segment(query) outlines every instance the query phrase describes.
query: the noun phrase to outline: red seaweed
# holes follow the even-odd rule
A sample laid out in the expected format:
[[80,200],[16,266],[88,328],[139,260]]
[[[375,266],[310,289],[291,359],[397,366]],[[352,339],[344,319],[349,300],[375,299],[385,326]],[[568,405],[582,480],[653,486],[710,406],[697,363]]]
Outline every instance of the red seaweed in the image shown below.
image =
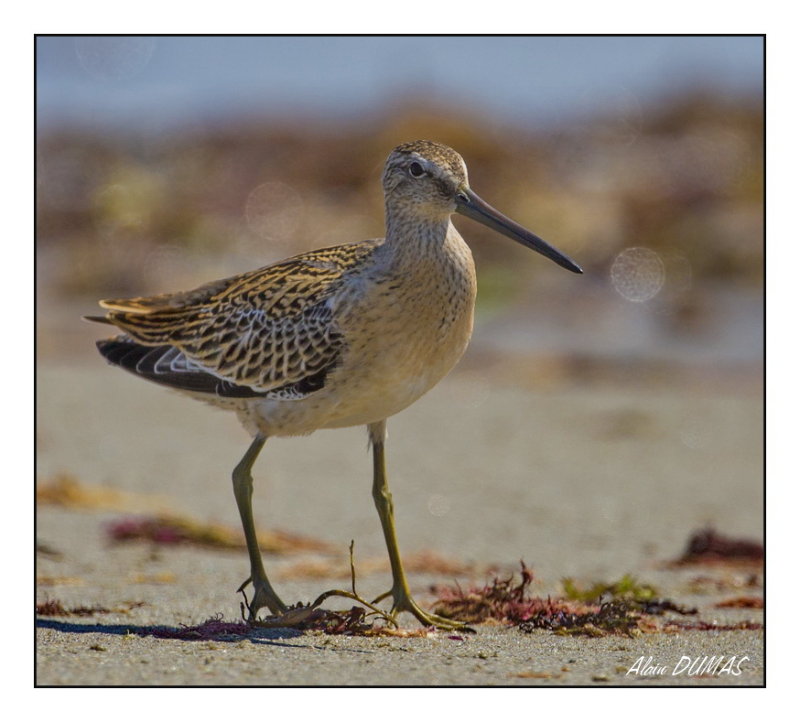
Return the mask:
[[679,565],[730,562],[743,562],[764,563],[764,548],[763,544],[751,540],[728,537],[718,533],[715,529],[709,527],[694,533],[690,538],[682,556],[672,564]]

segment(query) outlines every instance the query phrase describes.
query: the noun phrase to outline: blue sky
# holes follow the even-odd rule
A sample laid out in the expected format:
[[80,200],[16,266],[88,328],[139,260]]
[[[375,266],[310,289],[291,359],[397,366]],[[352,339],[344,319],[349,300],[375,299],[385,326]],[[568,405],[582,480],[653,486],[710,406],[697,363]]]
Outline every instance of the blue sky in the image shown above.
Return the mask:
[[207,124],[250,113],[278,117],[301,113],[311,118],[349,119],[384,108],[386,103],[415,91],[515,124],[551,124],[614,108],[621,104],[645,104],[670,92],[700,86],[734,94],[761,97],[763,75],[762,38],[749,37],[155,37],[40,37],[37,41],[37,109],[40,129],[64,123],[102,128]]

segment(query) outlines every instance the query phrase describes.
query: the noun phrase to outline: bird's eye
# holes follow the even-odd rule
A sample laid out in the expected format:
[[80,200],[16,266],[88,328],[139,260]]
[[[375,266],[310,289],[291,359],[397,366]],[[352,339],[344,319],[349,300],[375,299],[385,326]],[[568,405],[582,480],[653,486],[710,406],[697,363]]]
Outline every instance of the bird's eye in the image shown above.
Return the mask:
[[412,162],[409,166],[408,170],[411,176],[415,178],[420,178],[425,175],[425,171],[421,164],[417,162]]

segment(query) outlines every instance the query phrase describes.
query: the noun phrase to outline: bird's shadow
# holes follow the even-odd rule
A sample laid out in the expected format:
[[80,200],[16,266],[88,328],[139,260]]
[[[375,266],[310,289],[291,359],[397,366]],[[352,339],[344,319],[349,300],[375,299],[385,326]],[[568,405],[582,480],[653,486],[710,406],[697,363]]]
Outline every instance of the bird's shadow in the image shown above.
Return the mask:
[[303,630],[285,627],[271,628],[249,627],[242,631],[231,632],[223,630],[202,632],[202,627],[172,627],[164,625],[143,625],[86,623],[70,622],[52,619],[36,618],[36,628],[48,629],[71,634],[103,634],[117,636],[129,636],[152,637],[168,640],[190,641],[239,642],[246,638],[254,643],[279,645],[281,639],[292,639],[304,636]]

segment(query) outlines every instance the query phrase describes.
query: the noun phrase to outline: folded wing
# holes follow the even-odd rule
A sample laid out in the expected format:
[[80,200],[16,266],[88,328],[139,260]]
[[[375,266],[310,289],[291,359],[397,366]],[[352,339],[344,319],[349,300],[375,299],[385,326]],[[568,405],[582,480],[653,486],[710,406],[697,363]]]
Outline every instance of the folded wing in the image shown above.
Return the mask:
[[347,272],[377,248],[377,240],[309,252],[258,270],[207,284],[191,291],[150,297],[100,301],[109,312],[102,318],[125,332],[123,336],[99,342],[97,347],[110,362],[150,380],[184,390],[230,397],[302,398],[324,386],[325,377],[336,364],[346,342],[334,319],[332,301]]

